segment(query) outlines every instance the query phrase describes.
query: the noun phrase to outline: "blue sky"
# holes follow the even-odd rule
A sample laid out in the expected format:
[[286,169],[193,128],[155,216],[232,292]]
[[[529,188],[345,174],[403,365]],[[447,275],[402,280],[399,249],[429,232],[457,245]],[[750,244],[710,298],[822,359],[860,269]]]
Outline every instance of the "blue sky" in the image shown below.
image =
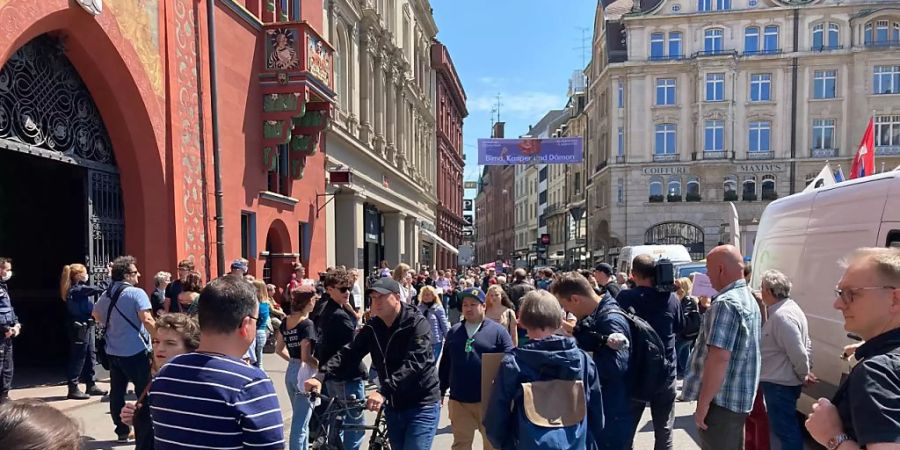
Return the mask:
[[[497,95],[501,95],[500,102],[501,120],[506,122],[506,137],[516,137],[527,132],[528,126],[537,122],[548,110],[565,107],[568,82],[574,70],[580,70],[589,59],[596,0],[430,0],[439,32],[437,38],[448,47],[467,96],[468,117],[464,121],[463,137],[466,156],[465,180],[477,180],[479,169],[477,162],[477,139],[490,137],[491,118]],[[586,47],[582,56],[582,41]]]

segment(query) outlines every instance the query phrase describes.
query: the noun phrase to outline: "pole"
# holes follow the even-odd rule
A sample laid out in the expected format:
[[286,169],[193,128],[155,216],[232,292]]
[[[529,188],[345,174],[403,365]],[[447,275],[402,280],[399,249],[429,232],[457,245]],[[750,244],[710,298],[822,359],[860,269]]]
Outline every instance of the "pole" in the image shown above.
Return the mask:
[[215,0],[207,0],[208,39],[209,51],[211,115],[214,177],[217,263],[217,271],[219,278],[224,274],[225,266],[223,199],[223,194],[220,151],[217,97],[217,63],[215,21]]

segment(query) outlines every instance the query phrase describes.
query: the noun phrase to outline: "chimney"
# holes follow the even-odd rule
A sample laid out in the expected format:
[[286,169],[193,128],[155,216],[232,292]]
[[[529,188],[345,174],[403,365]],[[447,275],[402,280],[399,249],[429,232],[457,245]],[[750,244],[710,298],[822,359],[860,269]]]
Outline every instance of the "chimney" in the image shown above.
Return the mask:
[[497,122],[493,124],[492,134],[492,138],[500,139],[504,138],[504,130],[505,122]]

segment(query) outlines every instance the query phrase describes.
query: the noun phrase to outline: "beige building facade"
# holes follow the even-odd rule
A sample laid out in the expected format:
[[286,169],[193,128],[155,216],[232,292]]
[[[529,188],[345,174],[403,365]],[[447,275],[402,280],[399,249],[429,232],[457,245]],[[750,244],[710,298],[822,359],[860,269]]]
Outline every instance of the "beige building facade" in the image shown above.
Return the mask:
[[759,219],[768,201],[802,190],[827,162],[849,176],[850,162],[872,114],[876,122],[876,171],[894,169],[900,160],[900,9],[888,2],[811,2],[796,6],[767,0],[661,0],[636,8],[630,0],[619,0],[597,10],[592,62],[586,71],[589,81],[587,112],[590,121],[588,192],[588,242],[594,261],[614,261],[621,246],[649,243],[684,243],[697,259],[728,236],[729,200],[736,205],[742,230],[744,253],[749,256]]
[[412,265],[434,265],[435,246],[444,244],[436,236],[436,179],[437,163],[434,104],[435,88],[434,72],[431,66],[431,46],[437,30],[428,0],[333,0],[325,3],[328,39],[335,47],[334,71],[337,96],[334,117],[326,134],[327,170],[352,170],[352,180],[349,184],[329,185],[326,198],[321,200],[328,225],[328,263],[370,269],[385,260],[392,266],[402,262]]

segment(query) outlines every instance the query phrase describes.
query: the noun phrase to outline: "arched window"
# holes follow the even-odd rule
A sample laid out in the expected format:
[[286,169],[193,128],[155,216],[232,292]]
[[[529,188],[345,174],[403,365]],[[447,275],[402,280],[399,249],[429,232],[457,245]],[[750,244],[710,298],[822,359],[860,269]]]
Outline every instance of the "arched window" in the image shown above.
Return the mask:
[[667,187],[667,200],[670,202],[682,202],[682,191],[681,178],[674,177],[669,179]]
[[704,31],[704,52],[707,54],[714,54],[721,53],[724,48],[724,30],[721,28],[711,28]]
[[762,177],[761,192],[761,196],[762,200],[774,200],[778,198],[776,187],[776,179],[774,175],[767,174]]
[[344,111],[348,111],[349,103],[348,93],[344,85],[346,78],[345,70],[348,59],[346,55],[347,50],[344,42],[341,37],[343,33],[342,29],[339,25],[337,34],[338,38],[335,43],[336,47],[333,53],[334,67],[334,84],[339,103]]
[[734,201],[738,200],[737,187],[737,178],[733,175],[727,175],[724,179],[723,186],[724,194],[723,201]]
[[690,176],[686,185],[686,201],[691,202],[701,201],[700,187],[700,183],[698,177]]
[[753,201],[757,200],[756,185],[756,176],[747,176],[744,180],[742,184],[743,191],[742,194],[742,199],[745,201]]
[[840,28],[838,24],[834,23],[825,22],[816,24],[813,26],[812,31],[811,50],[816,51],[820,51],[840,48],[839,32]]
[[650,178],[649,189],[649,202],[662,202],[664,197],[663,192],[663,182],[662,177],[654,176]]
[[864,42],[866,46],[887,46],[900,43],[900,22],[884,19],[869,22],[865,25],[864,32]]

